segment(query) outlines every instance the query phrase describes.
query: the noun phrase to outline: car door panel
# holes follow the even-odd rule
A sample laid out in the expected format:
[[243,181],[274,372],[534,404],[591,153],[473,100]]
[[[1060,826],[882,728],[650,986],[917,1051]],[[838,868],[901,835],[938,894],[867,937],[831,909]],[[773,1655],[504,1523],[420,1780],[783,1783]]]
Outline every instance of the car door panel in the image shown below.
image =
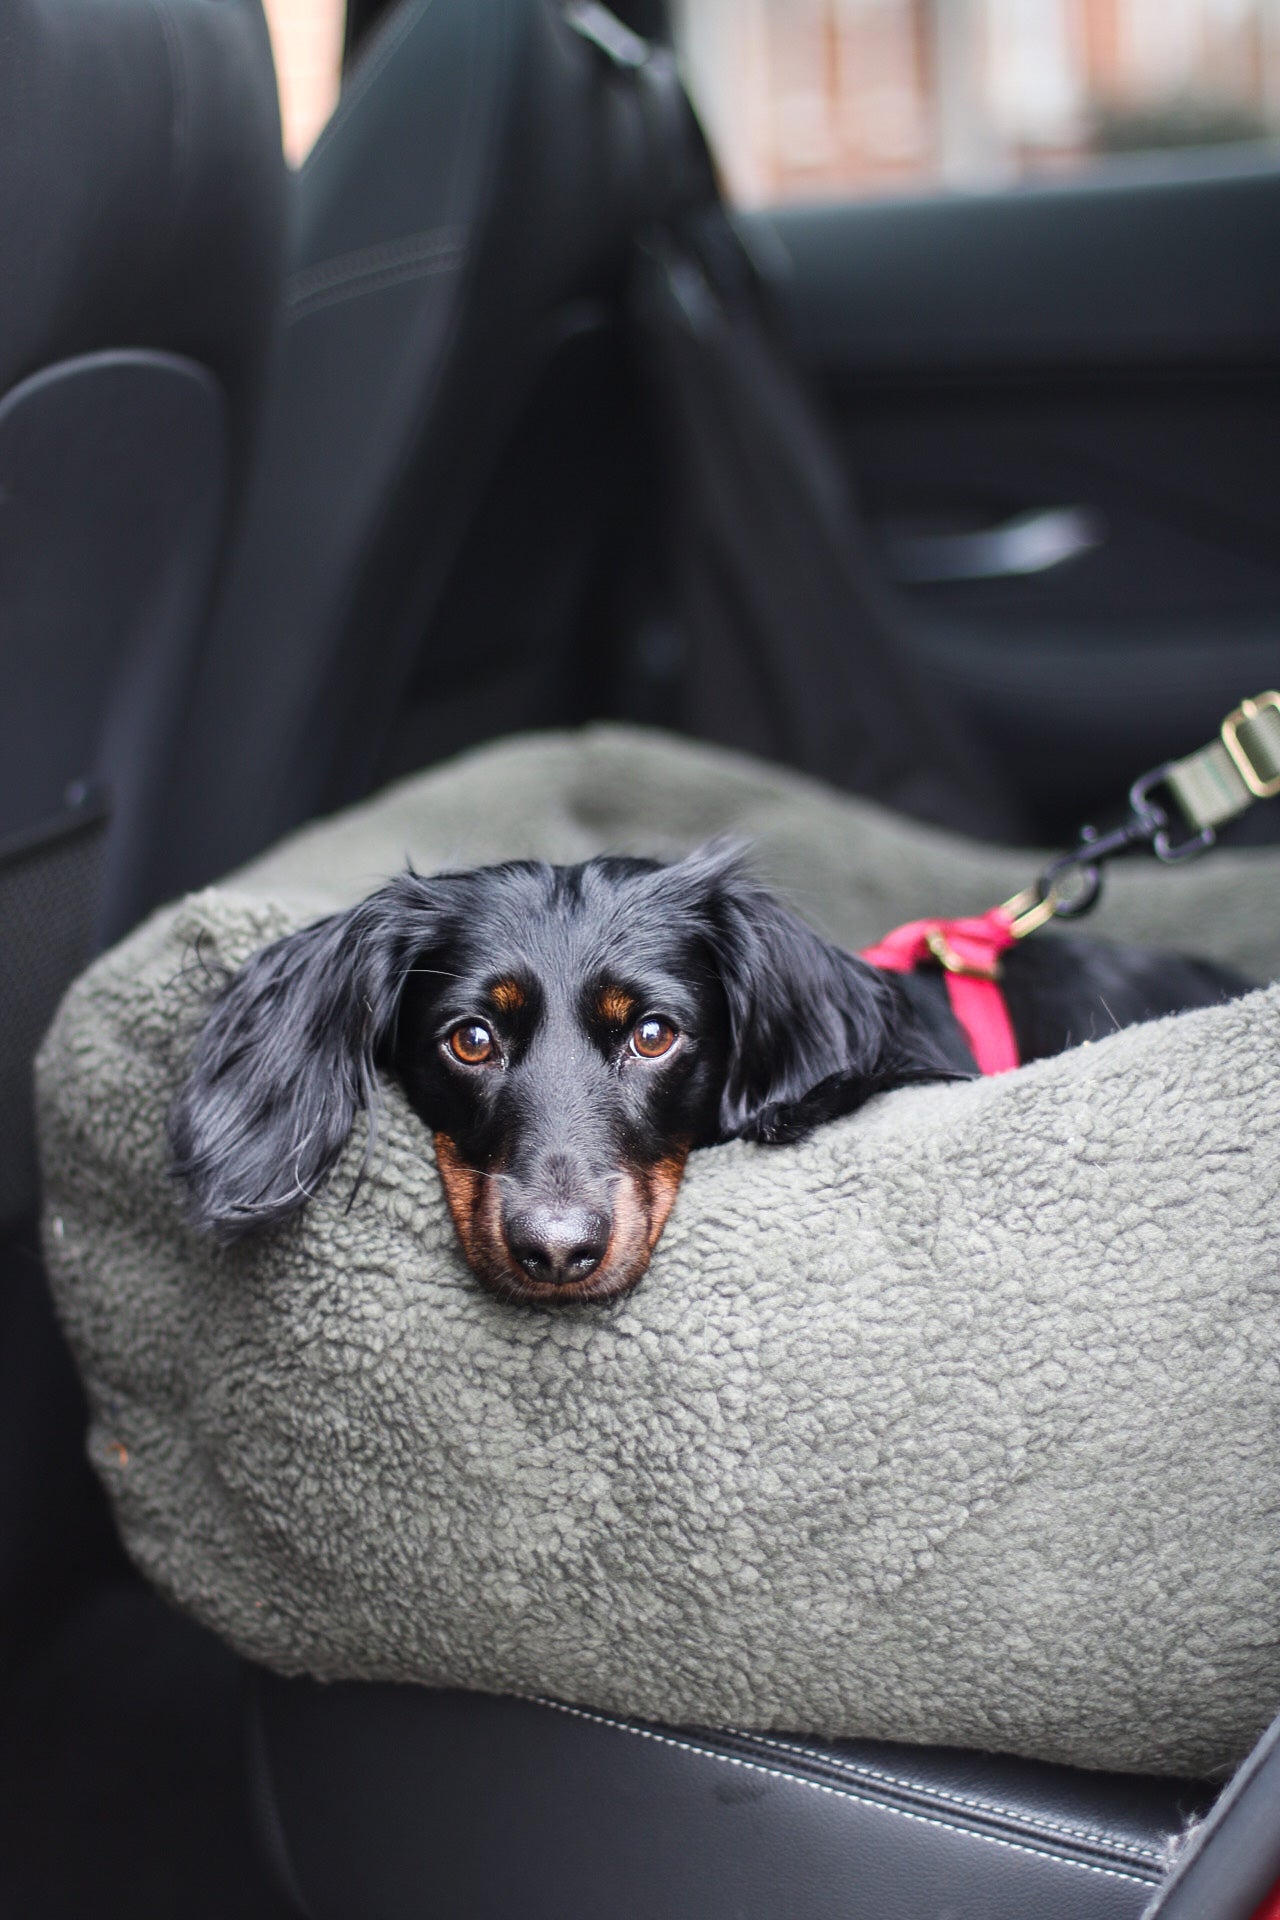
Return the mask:
[[[742,217],[747,240],[777,288],[803,355],[821,389],[885,571],[898,581],[922,648],[945,694],[960,699],[1025,793],[1045,834],[1061,834],[1144,766],[1194,746],[1236,700],[1280,675],[1280,471],[1274,454],[1280,422],[1280,170],[1275,161],[1201,155],[1106,167],[1079,182],[986,194],[778,209]],[[1055,556],[1053,528],[1083,535]],[[1001,555],[1029,554],[1033,565],[1000,566]],[[992,536],[1030,526],[1022,544]],[[995,563],[965,570],[972,555]]]

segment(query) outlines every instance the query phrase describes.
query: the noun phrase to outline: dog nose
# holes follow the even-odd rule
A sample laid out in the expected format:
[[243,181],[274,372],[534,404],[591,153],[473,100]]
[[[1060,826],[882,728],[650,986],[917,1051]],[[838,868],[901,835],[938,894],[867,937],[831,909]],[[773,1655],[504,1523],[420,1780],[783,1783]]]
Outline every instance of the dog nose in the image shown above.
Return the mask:
[[601,1212],[585,1207],[562,1207],[546,1205],[530,1207],[511,1217],[506,1226],[507,1243],[513,1257],[530,1278],[545,1284],[562,1284],[587,1278],[600,1264],[607,1249],[612,1222]]

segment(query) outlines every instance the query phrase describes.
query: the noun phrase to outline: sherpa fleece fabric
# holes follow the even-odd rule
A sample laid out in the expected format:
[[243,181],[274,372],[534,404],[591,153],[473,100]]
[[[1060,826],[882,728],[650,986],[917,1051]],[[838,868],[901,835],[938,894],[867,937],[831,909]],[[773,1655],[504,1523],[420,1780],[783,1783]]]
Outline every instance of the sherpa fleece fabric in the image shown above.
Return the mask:
[[[754,843],[758,868],[827,932],[855,946],[920,913],[965,914],[1008,895],[1036,869],[1036,858],[966,845],[749,761],[636,732],[602,729],[483,750],[298,836],[225,885],[159,914],[72,988],[39,1066],[50,1275],[93,1405],[89,1445],[133,1557],[163,1590],[251,1657],[281,1670],[538,1694],[654,1719],[962,1744],[1105,1767],[1212,1773],[1236,1762],[1280,1705],[1280,990],[1111,1037],[1000,1079],[898,1092],[784,1150],[736,1143],[696,1154],[648,1277],[615,1306],[542,1313],[481,1292],[455,1247],[428,1135],[390,1084],[369,1175],[349,1207],[363,1137],[306,1213],[271,1236],[222,1251],[192,1236],[166,1168],[165,1115],[214,967],[371,890],[411,856],[422,871],[527,853],[570,860],[607,848],[671,854],[728,829]],[[1116,874],[1097,928],[1232,958],[1261,978],[1280,970],[1280,864],[1274,854],[1219,854],[1196,868]]]

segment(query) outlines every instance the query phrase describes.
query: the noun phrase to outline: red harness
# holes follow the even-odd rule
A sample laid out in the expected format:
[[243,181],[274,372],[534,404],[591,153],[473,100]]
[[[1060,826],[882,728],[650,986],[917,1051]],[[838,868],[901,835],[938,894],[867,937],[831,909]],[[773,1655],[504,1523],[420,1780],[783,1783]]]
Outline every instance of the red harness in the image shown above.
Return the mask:
[[861,958],[884,971],[911,972],[931,961],[942,964],[952,1011],[964,1032],[982,1075],[995,1075],[1020,1065],[1015,1036],[999,981],[1001,955],[1014,944],[1013,917],[1006,907],[998,906],[979,916],[949,920],[922,920],[901,926],[874,945],[862,951]]

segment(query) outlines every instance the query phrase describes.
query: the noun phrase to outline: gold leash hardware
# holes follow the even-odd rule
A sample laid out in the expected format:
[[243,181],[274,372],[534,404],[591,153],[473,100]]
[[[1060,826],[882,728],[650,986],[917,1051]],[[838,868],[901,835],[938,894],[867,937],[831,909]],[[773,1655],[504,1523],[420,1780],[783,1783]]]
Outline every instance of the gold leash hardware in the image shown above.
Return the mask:
[[[1096,869],[1089,863],[1093,849],[1085,841],[1074,854],[1056,861],[1039,880],[1004,902],[1000,910],[1010,917],[1010,931],[1015,939],[1022,939],[1062,913],[1071,918],[1076,912],[1087,910],[1097,891]],[[1070,881],[1073,874],[1084,883],[1072,888]]]
[[967,960],[957,952],[940,927],[932,927],[925,934],[925,943],[932,955],[948,973],[966,977],[997,981],[1001,976],[1001,968],[998,958],[986,963]]
[[[1280,719],[1280,692],[1272,690],[1245,700],[1223,721],[1220,732],[1222,741],[1249,793],[1257,800],[1280,796],[1280,749],[1276,740],[1277,724]],[[1249,751],[1240,734],[1247,726],[1255,737],[1253,753]],[[1265,756],[1272,770],[1267,772],[1259,757]],[[1270,726],[1269,736],[1263,732],[1263,726]],[[1253,722],[1263,722],[1262,726],[1254,727]]]
[[[1089,911],[1100,893],[1104,862],[1146,846],[1164,863],[1175,863],[1197,855],[1215,844],[1217,829],[1259,801],[1280,796],[1280,692],[1272,690],[1244,700],[1223,720],[1218,735],[1206,746],[1180,760],[1168,762],[1139,777],[1129,790],[1130,816],[1122,825],[1104,834],[1091,826],[1082,827],[1078,847],[1054,860],[1035,883],[1002,904],[1014,938],[1021,939],[1056,917],[1075,918]],[[1192,832],[1175,842],[1169,810],[1153,798],[1153,791],[1164,787]]]
[[1056,900],[1053,891],[1046,892],[1042,897],[1038,886],[1033,885],[1020,891],[1002,904],[1001,911],[1010,916],[1010,931],[1015,939],[1021,939],[1045,925],[1056,913]]

